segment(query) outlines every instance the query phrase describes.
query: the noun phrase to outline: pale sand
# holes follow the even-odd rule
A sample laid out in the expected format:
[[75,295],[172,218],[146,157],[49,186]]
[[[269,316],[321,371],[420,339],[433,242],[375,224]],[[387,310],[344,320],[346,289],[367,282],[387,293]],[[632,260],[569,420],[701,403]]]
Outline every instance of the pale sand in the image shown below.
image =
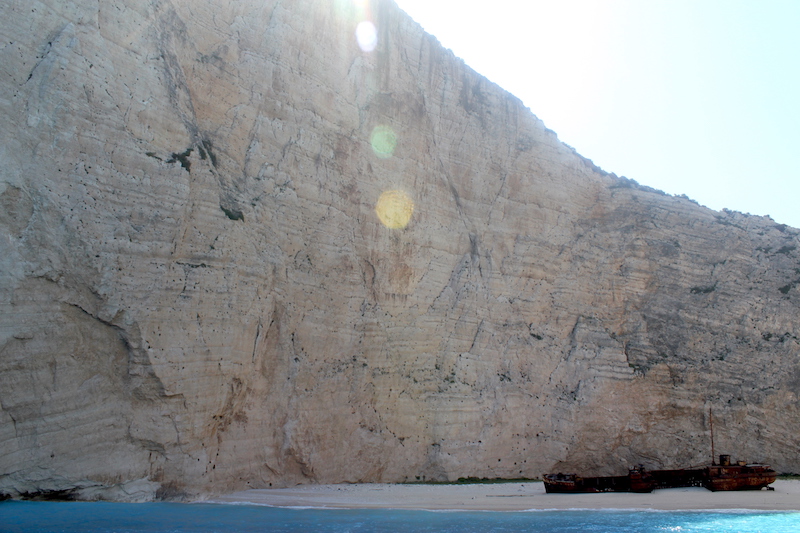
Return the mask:
[[213,499],[214,503],[248,503],[281,507],[345,508],[358,509],[370,508],[428,510],[480,510],[509,511],[555,509],[595,509],[672,510],[735,509],[766,510],[800,510],[800,480],[778,480],[772,485],[775,491],[712,492],[702,488],[685,488],[658,490],[648,494],[620,493],[576,494],[546,494],[542,482],[483,484],[431,485],[423,484],[373,484],[305,485],[292,488],[251,490],[236,493]]

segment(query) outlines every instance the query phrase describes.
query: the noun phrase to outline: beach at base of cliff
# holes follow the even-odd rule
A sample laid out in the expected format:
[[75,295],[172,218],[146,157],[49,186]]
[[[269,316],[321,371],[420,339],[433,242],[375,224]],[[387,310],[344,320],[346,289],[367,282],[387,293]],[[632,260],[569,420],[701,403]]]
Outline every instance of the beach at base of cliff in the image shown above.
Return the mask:
[[298,508],[343,509],[475,510],[496,511],[601,509],[634,510],[728,510],[734,509],[788,511],[800,511],[800,480],[781,480],[772,484],[773,490],[714,492],[701,488],[686,488],[664,489],[645,494],[613,492],[586,494],[546,494],[543,482],[516,482],[461,484],[350,484],[304,485],[288,488],[254,489],[209,499],[208,503],[248,504]]

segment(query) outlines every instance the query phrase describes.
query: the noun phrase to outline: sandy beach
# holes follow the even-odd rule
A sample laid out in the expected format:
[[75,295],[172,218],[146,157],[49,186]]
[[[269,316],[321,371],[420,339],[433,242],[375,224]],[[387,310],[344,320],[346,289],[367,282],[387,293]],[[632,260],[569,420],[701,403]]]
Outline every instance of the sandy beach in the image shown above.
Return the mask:
[[800,480],[778,480],[772,485],[775,491],[712,492],[702,488],[685,488],[658,490],[648,494],[620,493],[576,494],[546,494],[542,482],[482,484],[371,484],[305,485],[292,488],[249,490],[215,498],[210,502],[225,503],[247,503],[283,507],[308,507],[338,509],[349,508],[356,509],[373,508],[427,510],[482,510],[505,511],[560,509],[702,510],[709,509],[800,510]]

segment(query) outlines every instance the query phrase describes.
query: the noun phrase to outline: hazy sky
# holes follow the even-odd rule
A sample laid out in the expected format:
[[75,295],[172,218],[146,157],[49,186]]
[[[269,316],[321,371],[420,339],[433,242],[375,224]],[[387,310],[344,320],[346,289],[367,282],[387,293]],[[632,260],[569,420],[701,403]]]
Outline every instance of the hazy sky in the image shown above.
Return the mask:
[[800,187],[800,0],[395,0],[411,16],[474,69],[520,98],[561,140],[605,170],[672,194],[684,194],[708,207],[772,216],[776,221],[800,228],[800,209],[796,207]]

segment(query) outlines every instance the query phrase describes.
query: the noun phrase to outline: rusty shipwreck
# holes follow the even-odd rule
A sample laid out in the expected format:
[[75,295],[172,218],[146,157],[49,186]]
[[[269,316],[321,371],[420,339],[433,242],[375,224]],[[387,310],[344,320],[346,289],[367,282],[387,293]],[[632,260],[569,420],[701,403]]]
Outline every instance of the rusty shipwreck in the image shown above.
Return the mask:
[[546,492],[551,493],[636,492],[645,493],[658,489],[686,487],[703,487],[712,491],[758,490],[767,487],[777,479],[777,472],[768,465],[743,462],[732,463],[729,455],[720,455],[719,463],[714,462],[710,465],[699,468],[664,470],[648,470],[641,466],[631,468],[626,476],[585,477],[570,473],[545,474],[543,478]]

